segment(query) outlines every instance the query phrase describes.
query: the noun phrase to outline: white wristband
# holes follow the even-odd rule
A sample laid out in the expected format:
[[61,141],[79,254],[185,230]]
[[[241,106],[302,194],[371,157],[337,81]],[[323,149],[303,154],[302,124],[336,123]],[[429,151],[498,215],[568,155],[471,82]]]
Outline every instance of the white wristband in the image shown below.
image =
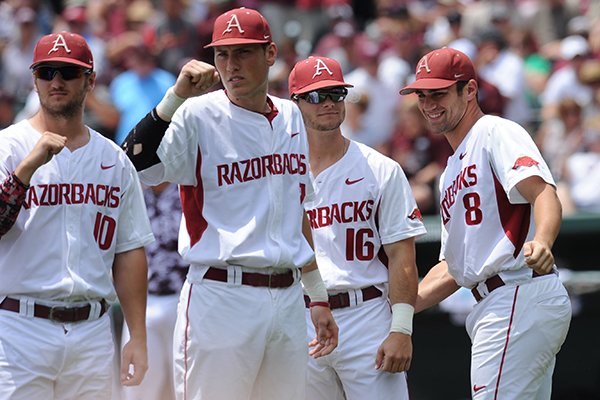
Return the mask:
[[397,303],[392,305],[392,324],[391,322],[390,332],[398,332],[403,333],[408,335],[412,335],[412,328],[413,322],[414,308],[412,305],[405,303]]
[[319,271],[320,270],[316,269],[309,272],[302,273],[302,281],[305,291],[310,298],[311,302],[328,302],[328,296],[327,291]]
[[173,87],[170,87],[165,94],[163,98],[160,102],[156,107],[156,111],[161,118],[167,117],[169,121],[179,107],[186,99],[178,96],[174,93]]

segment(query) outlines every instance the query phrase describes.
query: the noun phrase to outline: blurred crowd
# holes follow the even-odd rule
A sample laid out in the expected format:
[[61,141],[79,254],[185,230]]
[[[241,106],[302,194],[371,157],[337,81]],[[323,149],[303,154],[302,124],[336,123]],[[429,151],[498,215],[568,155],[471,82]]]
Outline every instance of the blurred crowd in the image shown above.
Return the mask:
[[214,18],[232,7],[245,6],[257,9],[269,20],[279,51],[277,63],[270,73],[270,93],[287,98],[287,77],[295,62],[312,54],[332,57],[340,62],[347,81],[354,85],[347,99],[347,117],[342,130],[345,135],[375,148],[399,162],[406,173],[423,214],[437,214],[437,181],[452,150],[443,137],[430,134],[412,96],[398,96],[398,90],[413,79],[415,66],[421,56],[434,48],[445,46],[457,48],[471,57],[477,67],[482,108],[489,114],[502,115],[523,125],[538,144],[556,179],[565,213],[600,211],[600,2],[592,0],[240,0],[0,0],[0,128],[36,113],[38,106],[29,68],[35,44],[40,36],[55,31],[66,30],[83,34],[92,48],[98,77],[96,89],[87,99],[86,123],[120,144],[136,122],[158,103],[166,89],[172,85],[181,66],[192,57],[212,63],[212,50],[203,48],[210,40]]

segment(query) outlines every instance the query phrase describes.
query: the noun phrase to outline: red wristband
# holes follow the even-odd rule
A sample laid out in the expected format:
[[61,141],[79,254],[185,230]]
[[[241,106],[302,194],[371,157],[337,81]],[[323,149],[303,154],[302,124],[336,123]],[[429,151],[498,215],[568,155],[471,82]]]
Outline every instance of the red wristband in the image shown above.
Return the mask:
[[311,308],[315,306],[318,306],[330,308],[330,303],[325,301],[317,301],[313,302],[310,302],[309,305],[310,309]]

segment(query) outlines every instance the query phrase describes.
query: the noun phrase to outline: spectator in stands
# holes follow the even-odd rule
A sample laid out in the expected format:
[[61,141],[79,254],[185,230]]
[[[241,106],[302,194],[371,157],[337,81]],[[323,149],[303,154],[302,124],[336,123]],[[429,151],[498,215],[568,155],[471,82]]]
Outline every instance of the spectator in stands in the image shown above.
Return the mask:
[[535,140],[555,179],[559,181],[562,177],[565,165],[566,159],[575,152],[580,151],[583,145],[584,131],[582,111],[582,107],[572,98],[566,98],[559,103],[557,117],[546,119],[542,124],[535,137]]
[[548,81],[545,89],[541,96],[542,110],[541,114],[543,119],[553,118],[557,116],[558,105],[560,101],[566,98],[571,98],[581,105],[588,104],[591,100],[592,92],[589,86],[581,82],[578,75],[581,68],[584,62],[588,57],[590,49],[587,40],[581,36],[569,36],[561,41],[560,52],[565,65],[553,72]]
[[33,57],[34,48],[41,35],[36,24],[36,12],[33,8],[26,6],[22,6],[14,9],[13,17],[18,27],[18,31],[14,33],[2,54],[2,74],[1,78],[2,88],[7,94],[13,97],[16,109],[19,110],[24,106],[26,99],[33,87],[33,82],[29,66]]
[[[378,149],[390,139],[396,118],[394,111],[396,105],[399,100],[393,84],[382,79],[378,74],[380,49],[378,43],[364,36],[354,41],[355,49],[355,63],[359,66],[345,76],[345,81],[355,86],[349,89],[349,98],[359,98],[366,95],[369,99],[368,104],[359,124],[353,129],[344,122],[342,129],[348,137],[371,147]],[[349,109],[348,114],[353,110]]]
[[475,63],[479,77],[496,86],[506,101],[503,116],[528,128],[532,120],[531,110],[526,98],[523,88],[525,84],[525,73],[523,60],[508,47],[507,39],[499,29],[492,27],[485,30],[478,35],[478,54]]
[[586,130],[584,140],[585,150],[579,151],[571,155],[566,161],[564,184],[559,187],[558,193],[561,199],[564,214],[568,215],[577,212],[600,213],[600,119],[598,116]]
[[153,52],[158,58],[160,67],[174,74],[178,74],[182,66],[191,58],[196,58],[196,53],[198,38],[198,34],[196,28],[193,23],[188,17],[186,0],[160,0],[161,7],[159,11],[159,15],[154,34],[154,41]]
[[168,71],[161,69],[157,66],[156,58],[152,55],[149,48],[141,42],[124,50],[123,54],[124,66],[128,69],[116,76],[109,87],[112,101],[121,114],[119,124],[116,131],[115,140],[119,144],[123,142],[129,132],[136,124],[140,120],[159,103],[167,89],[175,83],[176,77]]

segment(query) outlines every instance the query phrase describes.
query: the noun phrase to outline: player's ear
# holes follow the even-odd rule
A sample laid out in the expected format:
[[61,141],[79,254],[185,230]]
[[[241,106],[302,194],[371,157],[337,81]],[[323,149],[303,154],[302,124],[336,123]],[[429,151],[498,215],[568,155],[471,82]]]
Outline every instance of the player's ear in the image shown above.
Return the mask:
[[276,45],[273,41],[266,46],[265,52],[268,66],[273,66],[277,58],[277,56],[278,50]]
[[87,76],[88,90],[89,91],[90,91],[94,89],[96,80],[96,76],[97,76],[95,71],[93,71]]
[[476,80],[474,79],[470,79],[472,80],[469,80],[465,88],[467,97],[467,100],[476,100],[478,91],[478,84]]

